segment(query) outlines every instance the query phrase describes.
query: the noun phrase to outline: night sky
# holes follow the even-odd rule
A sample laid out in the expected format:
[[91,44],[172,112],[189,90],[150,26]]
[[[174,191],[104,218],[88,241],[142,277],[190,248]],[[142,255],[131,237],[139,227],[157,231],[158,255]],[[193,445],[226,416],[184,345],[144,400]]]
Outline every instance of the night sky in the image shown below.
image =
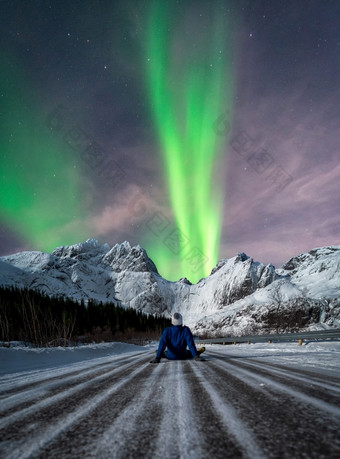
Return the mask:
[[193,282],[208,274],[218,260],[243,252],[259,261],[279,266],[293,256],[316,247],[340,244],[340,2],[336,0],[189,1],[62,1],[13,1],[0,1],[1,40],[0,97],[1,195],[0,256],[27,249],[51,252],[56,247],[94,238],[112,245],[126,241],[144,246],[162,275],[171,281],[186,276]]

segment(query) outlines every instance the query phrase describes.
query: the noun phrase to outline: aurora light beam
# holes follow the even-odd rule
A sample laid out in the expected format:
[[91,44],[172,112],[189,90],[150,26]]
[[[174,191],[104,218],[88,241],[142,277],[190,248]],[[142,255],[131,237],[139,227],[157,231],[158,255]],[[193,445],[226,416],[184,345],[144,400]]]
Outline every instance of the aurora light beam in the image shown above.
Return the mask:
[[[155,1],[152,6],[147,39],[147,81],[153,116],[158,132],[161,150],[164,158],[170,199],[179,233],[180,256],[173,254],[166,245],[152,241],[147,249],[156,262],[162,275],[173,280],[187,276],[192,282],[208,275],[218,259],[223,213],[223,199],[224,195],[223,178],[220,173],[226,136],[217,135],[214,123],[222,113],[226,113],[224,121],[225,125],[230,124],[233,84],[228,46],[230,32],[227,23],[220,10],[218,1],[201,21],[197,14],[193,18],[189,11],[180,11],[164,2]],[[207,260],[199,264],[199,257],[191,256],[197,248],[202,255],[201,260]]]
[[22,67],[10,56],[2,56],[2,66],[0,78],[0,85],[2,89],[1,110],[3,114],[0,135],[0,173],[1,179],[0,218],[19,238],[38,250],[50,251],[57,246],[78,242],[87,236],[86,228],[81,224],[83,220],[82,201],[83,196],[77,164],[62,138],[55,137],[48,129],[44,118],[32,97],[32,88],[28,88]]

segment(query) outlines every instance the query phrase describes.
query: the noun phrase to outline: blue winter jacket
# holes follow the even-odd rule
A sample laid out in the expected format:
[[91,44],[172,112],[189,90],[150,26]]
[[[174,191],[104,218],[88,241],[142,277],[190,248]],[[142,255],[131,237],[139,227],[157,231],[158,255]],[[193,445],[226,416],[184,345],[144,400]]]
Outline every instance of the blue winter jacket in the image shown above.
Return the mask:
[[165,349],[167,348],[166,356],[168,359],[175,360],[188,358],[187,345],[191,353],[192,357],[196,357],[198,353],[194,341],[193,336],[190,330],[187,326],[177,325],[176,326],[172,326],[165,329],[160,340],[159,346],[157,354],[157,358],[161,358]]

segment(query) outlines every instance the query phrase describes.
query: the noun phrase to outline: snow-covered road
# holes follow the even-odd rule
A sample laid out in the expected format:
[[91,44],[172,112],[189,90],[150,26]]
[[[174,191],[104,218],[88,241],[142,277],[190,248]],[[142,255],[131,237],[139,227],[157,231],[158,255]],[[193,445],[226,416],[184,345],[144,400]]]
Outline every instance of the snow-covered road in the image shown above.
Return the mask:
[[309,354],[308,346],[290,351],[289,345],[280,349],[263,345],[213,346],[207,348],[205,362],[182,361],[172,362],[162,360],[159,365],[148,364],[155,351],[149,349],[81,361],[51,369],[45,368],[6,374],[0,376],[0,458],[75,458],[84,457],[107,458],[236,458],[240,457],[259,458],[340,458],[340,401],[339,346],[333,353],[319,348]]

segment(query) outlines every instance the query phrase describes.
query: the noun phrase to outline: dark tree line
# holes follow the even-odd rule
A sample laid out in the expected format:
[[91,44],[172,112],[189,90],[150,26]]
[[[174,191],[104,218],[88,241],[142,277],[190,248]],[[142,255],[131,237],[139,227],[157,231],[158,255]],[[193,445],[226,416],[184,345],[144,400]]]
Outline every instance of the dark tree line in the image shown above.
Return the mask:
[[39,346],[50,344],[66,344],[71,340],[83,339],[91,341],[95,337],[101,341],[105,335],[105,340],[114,340],[127,334],[131,335],[159,335],[164,328],[170,325],[170,320],[160,316],[148,315],[130,308],[126,309],[113,303],[98,303],[91,300],[85,305],[84,301],[78,302],[68,298],[60,297],[50,297],[43,293],[33,290],[10,287],[0,287],[0,339],[3,343],[13,341],[22,341]]

